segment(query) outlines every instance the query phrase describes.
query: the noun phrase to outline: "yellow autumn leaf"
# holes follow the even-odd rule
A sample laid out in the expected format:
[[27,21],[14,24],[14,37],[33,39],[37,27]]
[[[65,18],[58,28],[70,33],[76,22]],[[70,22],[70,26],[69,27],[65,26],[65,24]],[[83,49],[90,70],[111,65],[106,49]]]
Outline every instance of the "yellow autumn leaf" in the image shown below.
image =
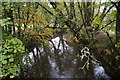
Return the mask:
[[5,75],[0,75],[0,77],[3,77]]
[[14,78],[14,75],[10,75],[10,78]]
[[111,55],[112,53],[108,50],[106,48],[105,52],[106,50],[106,55]]

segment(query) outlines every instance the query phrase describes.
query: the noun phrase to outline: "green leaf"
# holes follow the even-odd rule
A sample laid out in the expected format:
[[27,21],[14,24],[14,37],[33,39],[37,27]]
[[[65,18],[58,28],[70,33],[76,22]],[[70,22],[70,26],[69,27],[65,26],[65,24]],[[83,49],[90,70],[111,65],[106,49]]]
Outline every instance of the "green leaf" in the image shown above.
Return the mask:
[[5,50],[1,53],[4,54],[8,53],[7,52],[7,50]]
[[12,62],[14,61],[14,58],[10,58],[9,61]]
[[13,57],[13,54],[9,55],[7,57],[9,58]]
[[116,56],[116,59],[119,60],[120,56]]
[[12,49],[8,49],[8,52],[12,52],[14,50]]
[[14,50],[14,53],[17,53],[17,50]]
[[0,45],[0,50],[1,52],[2,48]]
[[2,60],[7,59],[7,56],[3,55],[2,56]]
[[7,60],[3,60],[2,62],[3,64],[7,64]]
[[120,66],[117,67],[120,69]]

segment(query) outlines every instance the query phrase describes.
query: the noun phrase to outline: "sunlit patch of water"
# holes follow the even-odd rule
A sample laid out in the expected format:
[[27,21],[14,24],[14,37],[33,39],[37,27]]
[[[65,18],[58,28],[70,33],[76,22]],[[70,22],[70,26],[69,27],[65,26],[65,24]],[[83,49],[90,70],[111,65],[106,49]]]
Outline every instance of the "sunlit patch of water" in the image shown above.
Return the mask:
[[[57,50],[58,49],[59,49],[61,53],[60,54],[63,52],[63,46],[61,40],[60,42],[60,37],[55,37],[57,38],[52,39],[52,41],[54,44]],[[73,48],[71,47],[64,41],[64,45],[66,49],[72,52],[73,52]],[[52,50],[54,50],[53,48]],[[64,38],[63,37],[63,39],[64,39]],[[60,45],[60,46],[59,47],[59,45]]]
[[106,73],[103,67],[97,64],[96,64],[94,69],[94,73],[96,80],[102,79],[109,80],[110,80],[110,78]]

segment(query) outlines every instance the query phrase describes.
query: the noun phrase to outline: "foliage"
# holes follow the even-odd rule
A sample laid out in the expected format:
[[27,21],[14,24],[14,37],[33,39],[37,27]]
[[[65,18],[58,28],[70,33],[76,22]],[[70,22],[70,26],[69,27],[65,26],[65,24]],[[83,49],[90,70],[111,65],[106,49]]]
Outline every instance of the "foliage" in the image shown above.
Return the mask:
[[[115,46],[117,50],[117,54],[120,55],[120,42],[117,42]],[[119,60],[120,60],[120,56],[116,56],[116,59]]]
[[117,42],[115,46],[117,48],[118,52],[119,55],[120,53],[120,42]]
[[[48,2],[42,3],[38,2],[32,3],[34,2],[16,2],[12,3],[8,2],[3,2],[2,5],[3,18],[0,22],[3,27],[3,40],[1,50],[2,48],[2,53],[0,54],[2,63],[2,73],[4,77],[5,77],[10,74],[16,73],[16,71],[19,71],[22,64],[23,57],[24,56],[26,51],[24,47],[24,46],[30,51],[28,52],[34,51],[35,46],[36,47],[41,47],[41,43],[48,42],[53,38],[57,36],[53,34],[55,30],[59,29],[58,34],[62,34],[62,35],[56,35],[59,36],[63,36],[63,34],[63,33],[67,34],[66,37],[67,42],[77,42],[78,44],[82,44],[82,46],[86,46],[91,50],[95,50],[103,44],[103,47],[104,48],[106,53],[112,55],[112,53],[104,47],[105,44],[108,47],[107,43],[109,43],[107,38],[103,37],[99,37],[96,41],[95,37],[99,35],[99,32],[108,31],[109,33],[115,31],[115,21],[117,9],[116,11],[113,6],[110,2],[106,3],[105,2],[95,3],[94,2],[88,3],[90,2],[82,3],[84,2],[78,3],[56,2]],[[118,53],[120,52],[120,47],[118,42],[116,46]],[[117,56],[116,59],[119,59],[119,56]],[[70,34],[66,32],[69,30]],[[16,37],[18,38],[13,38],[12,36]],[[13,78],[12,74],[10,77]],[[63,28],[65,30],[62,32]],[[96,46],[96,42],[98,42],[97,44]],[[13,74],[16,75],[18,74]]]
[[[26,35],[25,39],[27,40],[24,41],[25,45],[28,49],[30,51],[34,49],[35,47],[39,47],[42,43],[47,42],[48,44],[49,39],[50,41],[53,36],[53,30],[49,28],[46,28],[42,30],[42,31],[38,29],[37,30],[35,29],[27,29],[24,33],[26,34],[25,37]],[[32,41],[32,42],[31,43],[31,41]]]
[[0,60],[2,64],[1,71],[0,75],[4,75],[2,76],[5,77],[9,75],[11,75],[13,77],[14,76],[18,76],[18,73],[16,72],[20,71],[20,66],[23,65],[21,61],[22,61],[23,55],[25,55],[25,47],[24,47],[22,42],[18,39],[17,38],[13,38],[9,37],[9,38],[4,40],[1,42],[0,51],[2,51],[2,53],[0,55],[1,56]]
[[0,22],[1,26],[6,26],[10,24],[14,24],[10,21],[7,21],[11,19],[9,17],[5,19],[1,19]]
[[[120,42],[117,42],[115,46],[117,50],[116,52],[117,52],[116,60],[119,62],[120,60]],[[120,69],[120,64],[118,64],[118,68]]]

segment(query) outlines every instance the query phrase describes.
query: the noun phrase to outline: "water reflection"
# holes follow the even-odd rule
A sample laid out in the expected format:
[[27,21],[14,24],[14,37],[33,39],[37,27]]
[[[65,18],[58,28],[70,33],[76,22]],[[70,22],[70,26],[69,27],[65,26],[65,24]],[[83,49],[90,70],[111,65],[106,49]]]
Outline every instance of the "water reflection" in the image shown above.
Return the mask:
[[[55,37],[57,38],[52,39],[50,42],[49,46],[46,48],[43,44],[43,46],[39,48],[39,52],[36,47],[34,50],[35,55],[34,57],[33,52],[29,53],[29,57],[31,58],[33,62],[35,62],[34,59],[35,56],[38,56],[39,58],[38,63],[39,61],[39,64],[35,66],[39,66],[34,70],[37,70],[38,73],[39,69],[41,73],[38,75],[36,76],[38,77],[42,77],[59,78],[92,78],[99,79],[101,78],[109,80],[110,78],[105,72],[104,68],[98,64],[93,64],[93,63],[91,64],[92,68],[89,70],[86,69],[85,72],[87,73],[84,73],[84,71],[79,69],[83,64],[86,60],[84,61],[80,61],[80,57],[78,58],[77,59],[76,53],[77,53],[72,46],[71,46],[66,42],[64,36],[62,39],[59,37]],[[49,75],[50,76],[45,76],[45,74]],[[31,66],[33,67],[32,64]],[[47,64],[47,68],[46,66]],[[35,74],[37,74],[36,72]],[[48,67],[49,66],[51,67]]]

